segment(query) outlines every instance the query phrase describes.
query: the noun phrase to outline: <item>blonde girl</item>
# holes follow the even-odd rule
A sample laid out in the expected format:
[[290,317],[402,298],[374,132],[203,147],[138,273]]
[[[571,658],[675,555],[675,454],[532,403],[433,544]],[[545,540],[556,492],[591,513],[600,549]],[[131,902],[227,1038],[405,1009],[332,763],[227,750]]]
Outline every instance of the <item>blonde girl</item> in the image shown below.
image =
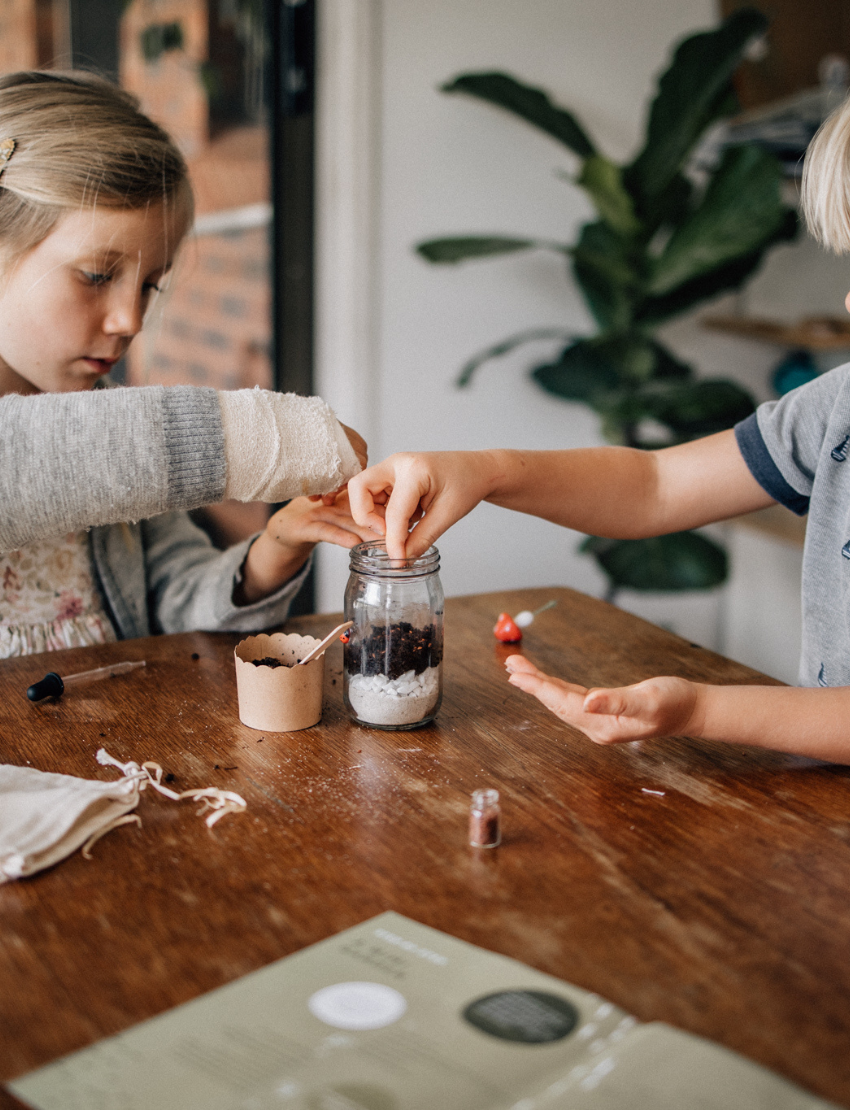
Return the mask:
[[[282,621],[304,577],[311,548],[320,539],[350,547],[372,534],[352,522],[344,495],[334,496],[365,462],[365,444],[319,400],[257,390],[226,393],[191,387],[96,388],[129,347],[192,222],[192,197],[184,160],[165,132],[139,112],[134,98],[101,79],[81,73],[25,72],[0,78],[0,657],[150,634],[195,629],[254,630]],[[296,498],[257,536],[224,552],[217,552],[184,511],[227,498],[273,502]]]

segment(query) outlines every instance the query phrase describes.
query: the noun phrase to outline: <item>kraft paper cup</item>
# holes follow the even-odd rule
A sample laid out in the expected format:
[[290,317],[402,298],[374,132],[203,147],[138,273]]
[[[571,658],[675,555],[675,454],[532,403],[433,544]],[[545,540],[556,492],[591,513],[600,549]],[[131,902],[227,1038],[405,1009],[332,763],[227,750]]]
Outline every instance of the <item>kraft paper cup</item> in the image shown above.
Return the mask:
[[293,665],[321,642],[316,638],[294,634],[275,633],[252,636],[240,642],[234,650],[240,720],[250,728],[270,732],[291,732],[311,727],[321,720],[324,671],[324,654],[302,666],[255,666],[251,660],[271,657]]

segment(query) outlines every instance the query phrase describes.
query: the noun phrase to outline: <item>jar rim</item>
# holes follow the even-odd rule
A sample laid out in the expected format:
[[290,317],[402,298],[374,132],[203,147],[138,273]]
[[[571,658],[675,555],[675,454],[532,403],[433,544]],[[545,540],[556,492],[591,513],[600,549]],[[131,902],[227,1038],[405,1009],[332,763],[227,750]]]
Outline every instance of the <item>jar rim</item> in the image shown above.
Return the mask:
[[363,542],[350,550],[350,571],[388,577],[410,577],[434,574],[439,570],[440,558],[438,549],[434,546],[429,547],[424,553],[415,559],[394,560],[387,554],[385,540]]

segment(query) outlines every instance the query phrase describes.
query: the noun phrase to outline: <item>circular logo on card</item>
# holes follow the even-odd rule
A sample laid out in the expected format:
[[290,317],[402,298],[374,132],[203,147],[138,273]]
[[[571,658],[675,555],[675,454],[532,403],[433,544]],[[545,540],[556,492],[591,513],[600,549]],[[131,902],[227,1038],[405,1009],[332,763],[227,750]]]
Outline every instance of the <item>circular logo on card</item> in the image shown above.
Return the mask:
[[461,1013],[466,1021],[488,1035],[509,1041],[528,1044],[541,1044],[555,1042],[569,1035],[579,1022],[579,1014],[574,1005],[567,1000],[549,993],[529,990],[512,990],[486,995],[472,1002]]
[[403,995],[393,988],[375,982],[344,982],[325,987],[314,993],[308,1000],[308,1007],[311,1013],[325,1024],[338,1028],[350,1030],[367,1030],[381,1028],[394,1023],[406,1012],[407,1002]]

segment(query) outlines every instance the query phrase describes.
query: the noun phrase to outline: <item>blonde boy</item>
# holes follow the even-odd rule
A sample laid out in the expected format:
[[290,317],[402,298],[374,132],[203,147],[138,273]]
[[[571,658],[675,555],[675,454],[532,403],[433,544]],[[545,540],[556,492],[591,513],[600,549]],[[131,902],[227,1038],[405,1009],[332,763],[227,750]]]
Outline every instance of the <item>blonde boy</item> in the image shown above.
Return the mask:
[[[509,657],[510,683],[535,696],[562,719],[600,744],[675,734],[767,747],[850,764],[850,379],[850,363],[769,404],[732,430],[664,450],[646,452],[616,447],[543,452],[495,451],[395,455],[355,477],[349,488],[354,519],[384,532],[391,556],[416,556],[481,500],[541,517],[590,534],[621,538],[639,538],[694,528],[779,503],[808,518],[803,574],[804,633],[799,687],[710,686],[671,676],[656,677],[626,688],[591,690],[542,673],[522,656]],[[805,216],[813,235],[838,254],[850,251],[850,100],[822,126],[807,155],[803,185]]]

